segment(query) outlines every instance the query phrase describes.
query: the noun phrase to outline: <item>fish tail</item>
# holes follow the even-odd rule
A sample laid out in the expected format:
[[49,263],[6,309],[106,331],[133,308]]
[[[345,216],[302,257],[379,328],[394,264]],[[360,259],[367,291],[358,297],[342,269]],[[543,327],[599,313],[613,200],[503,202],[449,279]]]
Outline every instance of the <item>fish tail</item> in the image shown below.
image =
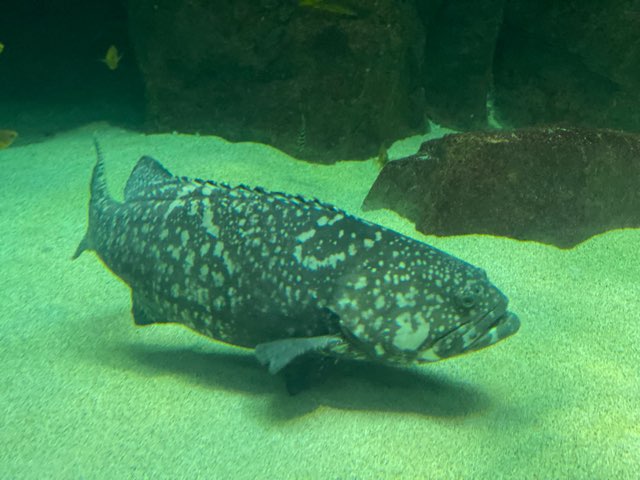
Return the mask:
[[94,222],[95,214],[101,210],[106,205],[113,201],[108,191],[104,167],[104,158],[99,143],[95,137],[93,141],[96,154],[96,162],[93,169],[90,187],[89,218],[89,224],[85,234],[72,257],[72,259],[76,259],[80,254],[86,250],[92,249],[92,230]]
[[94,138],[93,141],[96,154],[96,162],[92,174],[90,190],[91,197],[90,204],[92,208],[106,202],[111,200],[107,187],[104,165],[104,159],[101,148],[96,138]]

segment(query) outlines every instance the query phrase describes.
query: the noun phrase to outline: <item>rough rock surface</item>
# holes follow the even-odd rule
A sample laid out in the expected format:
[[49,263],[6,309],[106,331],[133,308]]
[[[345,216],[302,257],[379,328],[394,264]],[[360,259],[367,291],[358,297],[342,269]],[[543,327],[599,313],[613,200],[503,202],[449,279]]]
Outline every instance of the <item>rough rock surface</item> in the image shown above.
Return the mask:
[[494,61],[494,98],[497,117],[506,125],[517,127],[556,123],[580,126],[601,127],[640,131],[640,4],[635,0],[618,0],[614,2],[603,2],[599,0],[550,0],[542,2],[527,0],[513,0],[505,3],[504,19],[497,45]]
[[410,219],[421,232],[438,235],[489,234],[542,242],[568,249],[594,235],[611,229],[640,226],[640,135],[609,130],[589,129],[570,129],[556,127],[527,129],[505,132],[461,133],[423,143],[417,154],[388,163],[380,173],[364,202],[364,209],[389,208]]
[[219,135],[234,141],[252,140],[270,144],[304,159],[331,162],[345,158],[365,158],[375,155],[383,143],[424,131],[424,93],[419,81],[424,59],[424,31],[412,3],[393,0],[360,0],[321,2],[315,7],[288,0],[215,0],[198,2],[183,0],[127,0],[131,37],[146,84],[149,125],[151,129],[193,131]]
[[439,124],[459,130],[483,130],[489,125],[489,110],[499,122],[512,128],[555,124],[640,131],[640,4],[635,0],[604,2],[597,0],[501,0],[449,2],[445,0],[317,0],[304,2],[296,0],[125,0],[131,42],[145,82],[147,126],[150,131],[175,130],[219,135],[234,141],[256,141],[270,144],[302,159],[325,162],[374,156],[382,145],[425,130],[425,117]]
[[487,127],[487,97],[492,85],[492,72],[496,41],[502,22],[502,13],[505,0],[458,0],[454,2],[443,2],[438,8],[434,8],[433,2],[417,1],[425,27],[426,37],[424,80],[427,114],[438,123],[461,130],[482,129]]

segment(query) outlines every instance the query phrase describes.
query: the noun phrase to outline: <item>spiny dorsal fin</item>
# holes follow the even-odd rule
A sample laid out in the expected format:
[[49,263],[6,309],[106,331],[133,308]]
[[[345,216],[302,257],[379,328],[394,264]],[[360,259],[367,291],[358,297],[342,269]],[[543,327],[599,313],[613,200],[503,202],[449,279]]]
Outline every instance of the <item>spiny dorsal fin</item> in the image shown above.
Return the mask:
[[134,168],[127,181],[125,188],[125,200],[128,201],[137,198],[142,198],[150,196],[158,186],[176,181],[176,179],[160,162],[148,156],[142,156],[139,160]]

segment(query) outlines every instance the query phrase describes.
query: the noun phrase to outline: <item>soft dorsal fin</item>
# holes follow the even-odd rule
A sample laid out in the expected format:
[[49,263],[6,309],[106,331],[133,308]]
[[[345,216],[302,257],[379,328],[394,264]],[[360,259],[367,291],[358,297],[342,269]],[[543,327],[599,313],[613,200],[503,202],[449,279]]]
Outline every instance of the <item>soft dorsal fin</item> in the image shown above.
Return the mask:
[[172,182],[176,179],[161,163],[149,156],[143,156],[138,161],[127,181],[125,188],[125,200],[128,201],[137,198],[143,198],[153,194],[153,192],[158,186]]

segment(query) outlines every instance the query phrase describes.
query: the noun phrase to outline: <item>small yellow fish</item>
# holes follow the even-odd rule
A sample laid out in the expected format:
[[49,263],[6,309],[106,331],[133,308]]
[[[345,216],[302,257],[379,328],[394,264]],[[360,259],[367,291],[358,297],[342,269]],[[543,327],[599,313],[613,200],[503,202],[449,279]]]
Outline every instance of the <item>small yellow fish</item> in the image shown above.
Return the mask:
[[118,66],[119,63],[122,58],[122,55],[120,55],[115,45],[111,45],[108,49],[104,58],[100,60],[105,63],[107,67],[111,70],[115,70]]
[[356,12],[350,8],[344,5],[334,2],[323,0],[299,0],[299,6],[303,6],[339,15],[354,17],[358,16]]
[[0,43],[0,55],[3,52],[5,47],[3,43],[1,41]]
[[18,135],[16,131],[10,130],[6,130],[0,129],[0,150],[9,147],[13,142]]

